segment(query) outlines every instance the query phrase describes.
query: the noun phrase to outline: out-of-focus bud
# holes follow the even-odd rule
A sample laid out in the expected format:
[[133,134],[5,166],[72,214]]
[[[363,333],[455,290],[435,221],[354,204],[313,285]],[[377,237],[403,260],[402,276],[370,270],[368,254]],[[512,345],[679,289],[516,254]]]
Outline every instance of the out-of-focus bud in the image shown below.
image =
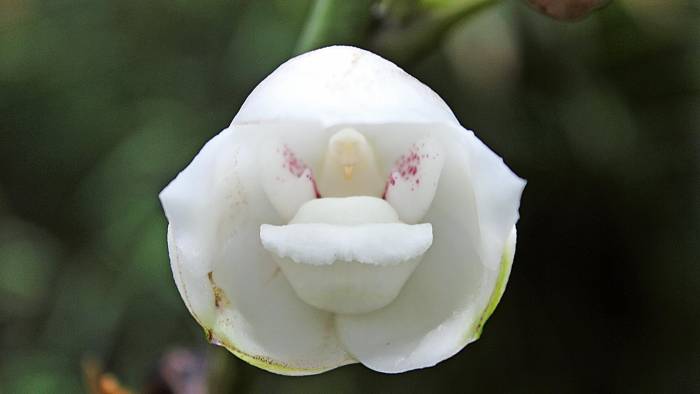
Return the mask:
[[526,0],[530,5],[544,14],[558,20],[571,21],[582,19],[596,9],[600,8],[608,4],[611,0]]
[[176,348],[168,351],[161,358],[155,372],[148,380],[142,392],[144,394],[159,394],[163,393],[184,394],[204,394],[208,392],[207,383],[207,360],[204,352],[187,348]]

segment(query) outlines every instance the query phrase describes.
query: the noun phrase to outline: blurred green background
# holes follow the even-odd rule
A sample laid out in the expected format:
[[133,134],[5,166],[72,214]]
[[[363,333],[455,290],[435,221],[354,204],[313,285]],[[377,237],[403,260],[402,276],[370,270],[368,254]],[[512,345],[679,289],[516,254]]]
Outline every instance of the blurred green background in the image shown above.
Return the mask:
[[[84,360],[95,359],[133,391],[167,392],[164,374],[176,348],[201,361],[187,379],[206,376],[210,392],[235,393],[391,392],[558,393],[625,392],[700,393],[700,6],[690,0],[618,0],[575,24],[553,20],[518,0],[271,1],[0,0],[0,393],[74,393],[84,391]],[[165,238],[166,222],[156,196],[208,139],[227,126],[249,91],[278,65],[298,52],[333,43],[352,43],[388,57],[440,93],[465,127],[470,128],[528,182],[521,206],[518,249],[508,290],[480,340],[436,367],[397,375],[383,375],[355,365],[307,378],[285,378],[253,368],[207,342],[178,295],[169,269]]]

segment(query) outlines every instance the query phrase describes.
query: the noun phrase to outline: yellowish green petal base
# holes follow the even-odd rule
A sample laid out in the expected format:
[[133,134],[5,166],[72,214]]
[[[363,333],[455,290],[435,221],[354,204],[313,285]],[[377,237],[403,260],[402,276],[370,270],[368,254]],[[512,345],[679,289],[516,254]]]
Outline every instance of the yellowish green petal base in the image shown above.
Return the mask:
[[[514,258],[515,246],[515,239],[512,242],[509,239],[504,248],[501,258],[498,275],[494,289],[489,299],[487,306],[479,319],[477,320],[475,325],[466,336],[466,343],[476,341],[481,335],[485,324],[495,310],[503,295],[509,278]],[[513,230],[512,238],[515,238],[515,230]]]

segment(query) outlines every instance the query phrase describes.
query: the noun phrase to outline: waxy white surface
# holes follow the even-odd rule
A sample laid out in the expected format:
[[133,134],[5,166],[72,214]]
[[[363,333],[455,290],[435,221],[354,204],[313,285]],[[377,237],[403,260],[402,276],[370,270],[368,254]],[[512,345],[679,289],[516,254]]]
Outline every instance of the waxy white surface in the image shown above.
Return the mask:
[[[160,195],[169,223],[169,249],[175,282],[189,310],[207,332],[212,342],[222,344],[248,362],[274,372],[293,375],[314,374],[349,363],[360,362],[373,369],[393,373],[431,366],[449,357],[478,337],[486,314],[500,297],[515,247],[514,228],[524,181],[511,172],[501,159],[476,138],[472,132],[461,127],[445,103],[435,93],[391,63],[371,53],[352,47],[331,47],[304,54],[282,65],[252,92],[228,129],[211,139],[191,163]],[[397,160],[417,142],[427,138],[440,147],[444,160],[440,174],[433,198],[419,222],[432,224],[433,243],[394,301],[387,307],[368,313],[347,315],[327,313],[300,300],[260,240],[260,225],[287,225],[290,209],[275,201],[274,187],[264,186],[265,170],[258,152],[273,138],[288,146],[316,175],[320,173],[331,136],[349,126],[365,136],[376,157],[378,170],[387,180]],[[404,208],[395,200],[399,216]]]

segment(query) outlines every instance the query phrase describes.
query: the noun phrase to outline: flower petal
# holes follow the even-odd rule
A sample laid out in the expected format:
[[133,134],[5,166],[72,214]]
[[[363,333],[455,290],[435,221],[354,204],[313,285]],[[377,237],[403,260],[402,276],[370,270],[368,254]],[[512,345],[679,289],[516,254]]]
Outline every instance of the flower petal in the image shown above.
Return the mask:
[[457,121],[450,109],[437,94],[392,63],[370,52],[357,48],[345,46],[332,46],[309,52],[296,57],[283,64],[258,85],[249,96],[231,124],[246,124],[285,120],[319,121],[325,126],[340,124],[404,122],[409,123],[444,122],[457,125]]
[[[273,260],[259,242],[259,228],[262,223],[283,223],[268,200],[259,181],[259,150],[262,142],[277,131],[273,126],[232,126],[209,141],[191,163],[160,195],[169,223],[169,246],[173,271],[178,289],[193,316],[203,326],[211,342],[224,346],[244,360],[259,367],[282,374],[301,375],[317,373],[353,362],[337,341],[332,315],[315,309],[299,300]],[[314,136],[319,126],[301,125],[286,125],[285,132]]]
[[497,276],[495,287],[490,297],[486,308],[481,316],[476,328],[474,340],[478,339],[485,324],[495,310],[503,294],[504,294],[506,285],[510,276],[515,253],[517,238],[517,231],[515,226],[514,226],[509,236],[501,258],[498,277]]
[[439,180],[444,161],[443,150],[434,138],[428,137],[420,140],[413,144],[408,152],[402,155],[397,161],[389,176],[384,197],[397,211],[401,220],[407,223],[416,223],[422,219],[432,203]]
[[288,221],[294,216],[301,205],[306,202],[319,196],[312,170],[299,158],[291,148],[275,138],[264,143],[261,152],[262,182],[268,198],[282,218]]
[[462,134],[462,144],[468,151],[469,166],[476,203],[479,229],[482,261],[491,269],[497,269],[506,239],[510,233],[512,227],[517,221],[519,217],[518,211],[520,200],[526,181],[514,174],[505,164],[502,159],[492,151],[470,131],[466,130],[466,133]]
[[[517,212],[524,181],[513,174],[497,156],[476,139],[471,132],[457,127],[436,125],[431,129],[432,135],[440,141],[446,152],[446,159],[441,178],[433,203],[423,221],[433,224],[433,244],[395,301],[383,309],[363,315],[338,315],[336,321],[339,335],[349,352],[362,363],[373,369],[383,372],[394,373],[431,366],[453,355],[478,336],[486,316],[494,310],[508,276],[500,272],[510,269],[515,240],[511,233],[518,216]],[[513,248],[506,247],[506,241],[512,238]],[[500,264],[501,256],[505,256],[506,264]]]

